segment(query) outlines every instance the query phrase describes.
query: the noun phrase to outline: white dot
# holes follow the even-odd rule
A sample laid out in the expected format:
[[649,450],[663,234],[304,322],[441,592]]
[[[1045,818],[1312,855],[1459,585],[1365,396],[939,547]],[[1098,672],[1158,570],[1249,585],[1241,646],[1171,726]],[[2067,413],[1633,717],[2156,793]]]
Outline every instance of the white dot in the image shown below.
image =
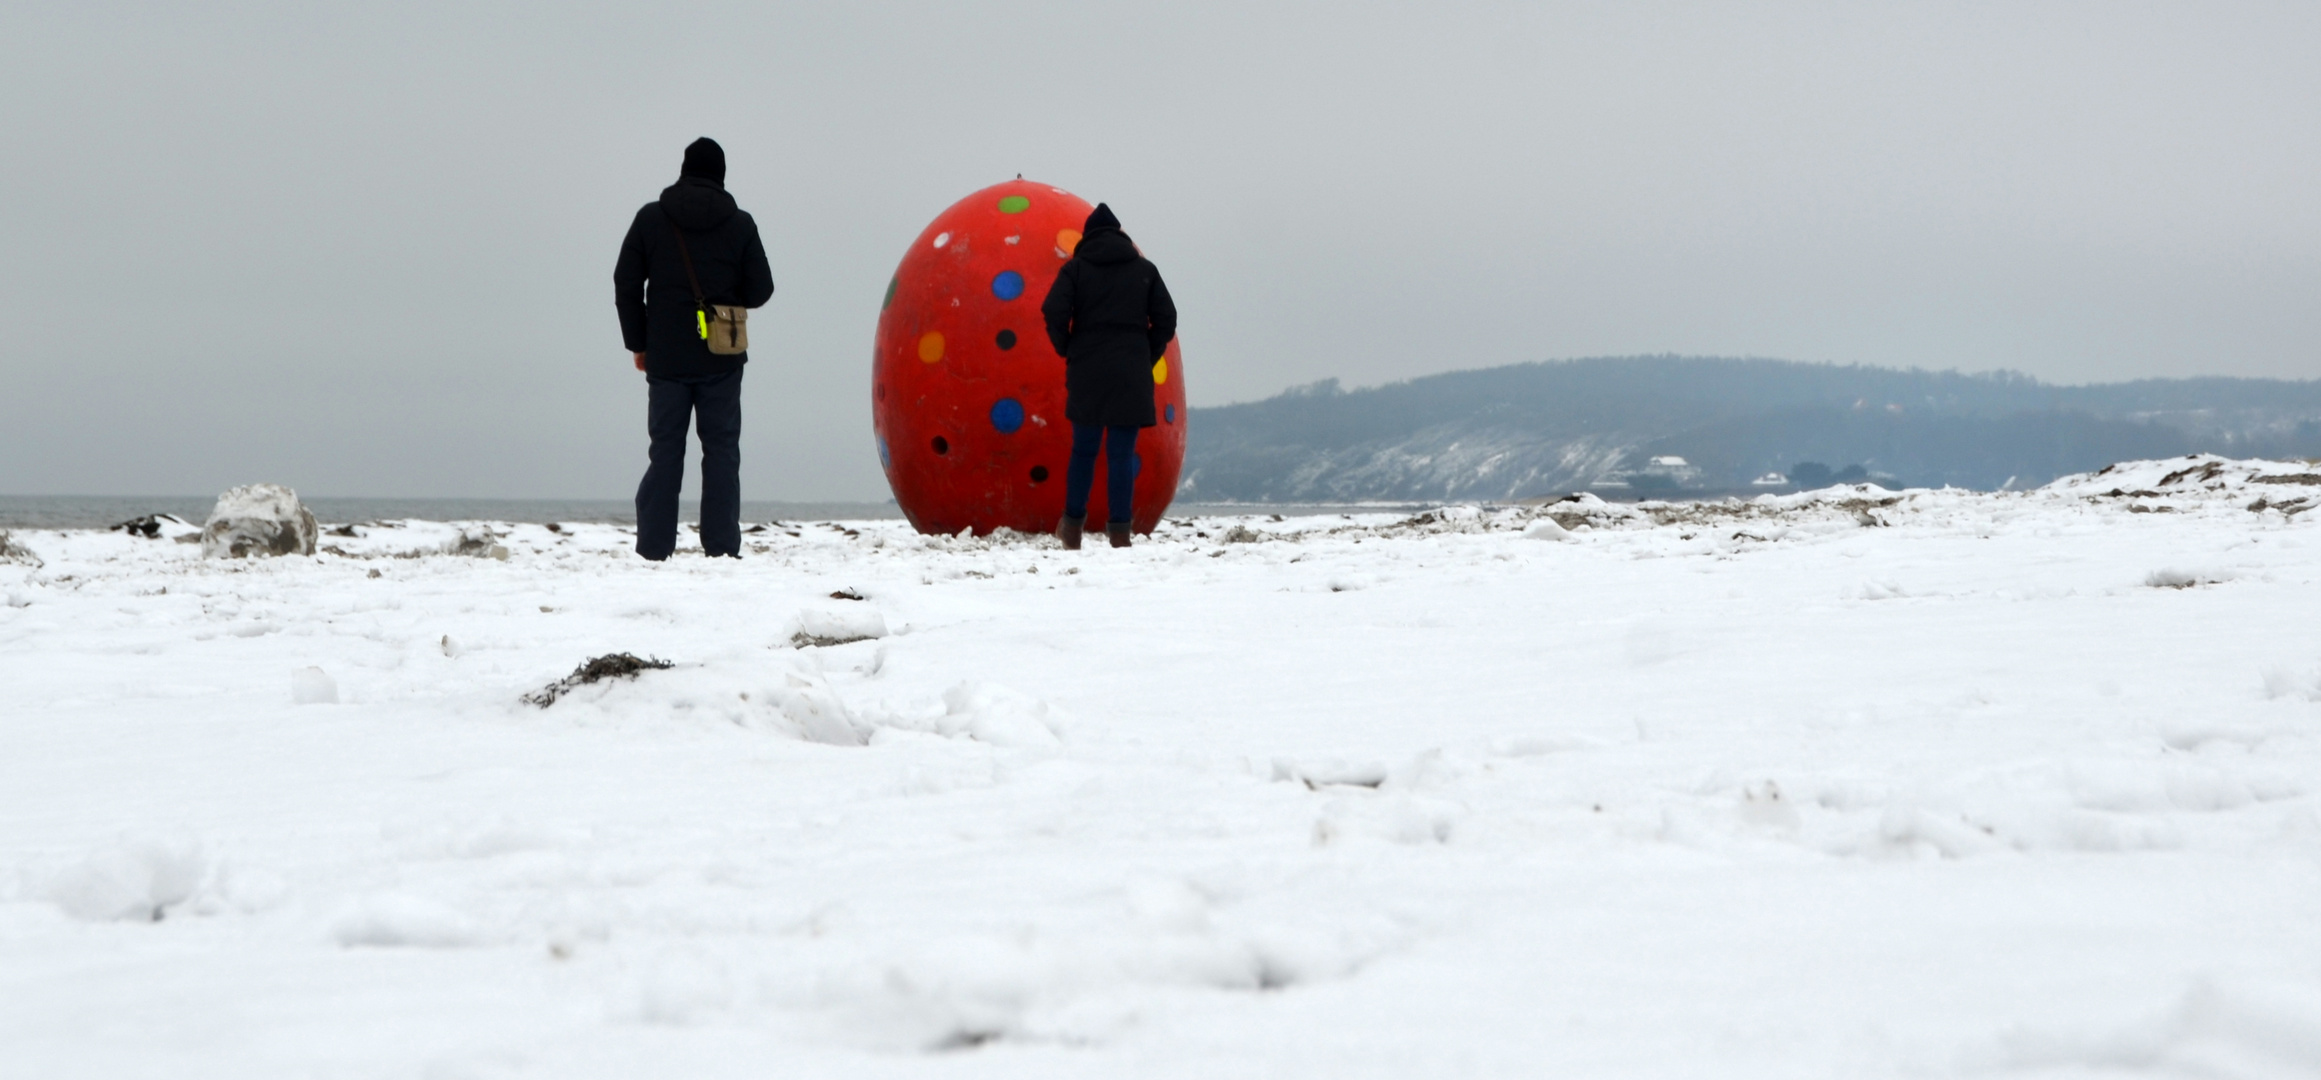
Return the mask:
[[939,249],[945,247],[951,238],[951,234],[947,231],[938,235],[933,242],[933,247]]

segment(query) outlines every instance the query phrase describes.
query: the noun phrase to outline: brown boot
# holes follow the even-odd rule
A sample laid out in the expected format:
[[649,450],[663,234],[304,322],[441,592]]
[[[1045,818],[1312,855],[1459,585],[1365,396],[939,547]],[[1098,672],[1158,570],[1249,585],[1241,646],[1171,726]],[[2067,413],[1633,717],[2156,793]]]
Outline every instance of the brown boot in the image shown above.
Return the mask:
[[1114,548],[1127,548],[1131,546],[1131,526],[1127,523],[1114,522],[1108,524],[1108,531],[1110,546]]
[[1064,516],[1061,520],[1055,534],[1066,550],[1081,550],[1085,517]]

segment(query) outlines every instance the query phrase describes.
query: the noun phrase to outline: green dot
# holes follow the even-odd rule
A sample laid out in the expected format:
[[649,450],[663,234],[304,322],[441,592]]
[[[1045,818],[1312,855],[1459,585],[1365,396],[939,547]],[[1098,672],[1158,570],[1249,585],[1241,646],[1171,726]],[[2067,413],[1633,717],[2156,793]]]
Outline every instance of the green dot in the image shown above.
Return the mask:
[[1016,195],[1010,195],[999,200],[998,207],[1001,212],[1009,214],[1020,213],[1029,208],[1030,201],[1027,197]]
[[892,302],[899,284],[899,274],[891,278],[882,301],[881,310],[885,310]]

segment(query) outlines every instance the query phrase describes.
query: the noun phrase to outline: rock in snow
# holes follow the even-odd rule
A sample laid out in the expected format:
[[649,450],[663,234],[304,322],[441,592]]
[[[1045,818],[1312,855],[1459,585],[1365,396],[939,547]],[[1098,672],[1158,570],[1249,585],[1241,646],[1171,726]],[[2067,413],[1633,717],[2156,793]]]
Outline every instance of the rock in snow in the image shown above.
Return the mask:
[[221,494],[202,532],[203,555],[210,558],[258,555],[315,554],[318,530],[314,516],[302,506],[295,491],[281,485],[258,483],[235,488]]

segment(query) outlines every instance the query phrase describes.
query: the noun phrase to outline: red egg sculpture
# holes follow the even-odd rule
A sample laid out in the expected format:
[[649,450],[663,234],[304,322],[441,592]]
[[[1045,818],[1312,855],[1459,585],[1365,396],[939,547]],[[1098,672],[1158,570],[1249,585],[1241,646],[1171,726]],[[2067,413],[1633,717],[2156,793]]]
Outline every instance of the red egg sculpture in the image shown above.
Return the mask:
[[[920,533],[988,532],[1003,527],[1025,532],[1050,532],[1063,513],[1071,427],[1065,416],[1065,363],[1047,338],[1039,305],[1078,243],[1091,204],[1059,188],[1018,179],[977,191],[944,211],[911,243],[886,291],[877,330],[873,376],[873,421],[882,467],[902,512]],[[1187,413],[1180,347],[1173,341],[1153,369],[1157,424],[1138,436],[1132,526],[1137,533],[1153,530],[1171,501],[1182,469]],[[1100,456],[1089,504],[1091,518],[1102,520],[1107,504],[1105,464]]]

